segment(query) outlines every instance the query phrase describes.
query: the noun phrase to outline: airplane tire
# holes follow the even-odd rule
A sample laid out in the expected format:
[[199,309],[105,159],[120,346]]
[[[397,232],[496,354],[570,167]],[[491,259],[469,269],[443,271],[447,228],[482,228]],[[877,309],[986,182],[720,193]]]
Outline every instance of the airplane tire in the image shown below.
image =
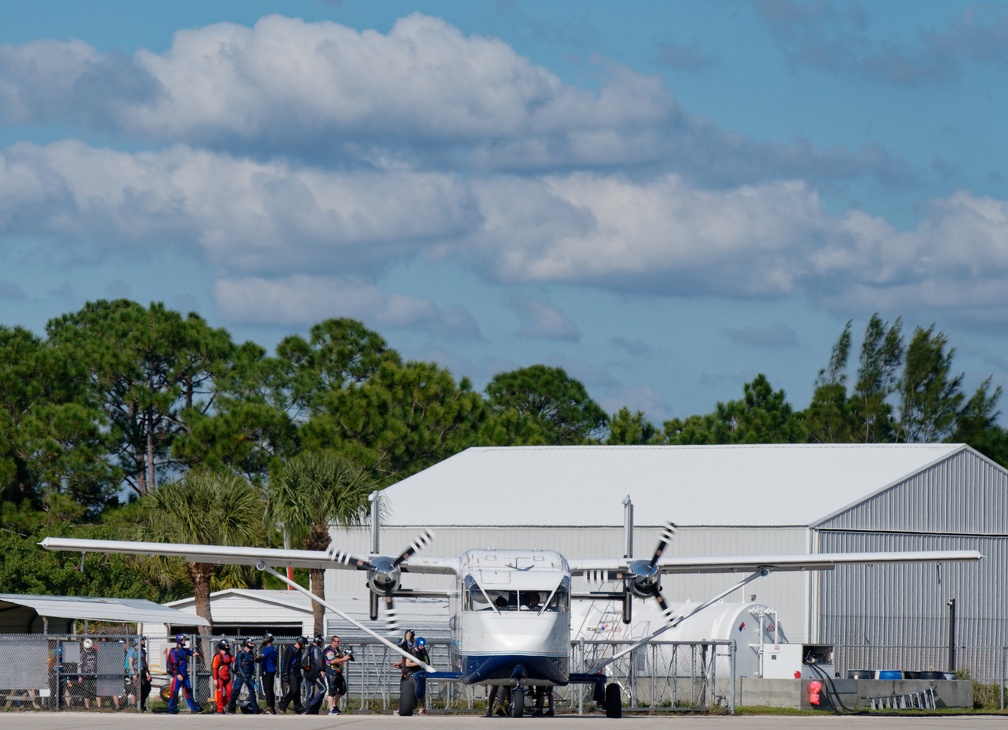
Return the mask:
[[400,692],[399,709],[398,714],[401,716],[412,716],[415,707],[417,687],[415,678],[412,675],[400,682]]
[[525,690],[521,687],[517,687],[512,690],[511,703],[511,716],[517,718],[522,717],[524,710]]
[[167,684],[161,687],[159,694],[163,702],[168,702],[171,698],[171,693],[170,686]]
[[611,683],[606,687],[605,698],[605,710],[607,718],[621,718],[622,714],[621,687],[616,683]]

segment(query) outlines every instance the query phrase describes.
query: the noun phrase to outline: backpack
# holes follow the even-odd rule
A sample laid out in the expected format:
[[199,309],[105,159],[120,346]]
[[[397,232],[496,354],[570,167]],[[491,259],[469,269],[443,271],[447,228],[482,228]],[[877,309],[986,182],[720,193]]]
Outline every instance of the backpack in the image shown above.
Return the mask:
[[305,671],[312,671],[311,653],[310,655],[311,649],[310,648],[302,649],[300,662],[301,668]]
[[167,666],[168,674],[173,675],[178,675],[178,668],[177,649],[171,649],[168,654],[167,661]]

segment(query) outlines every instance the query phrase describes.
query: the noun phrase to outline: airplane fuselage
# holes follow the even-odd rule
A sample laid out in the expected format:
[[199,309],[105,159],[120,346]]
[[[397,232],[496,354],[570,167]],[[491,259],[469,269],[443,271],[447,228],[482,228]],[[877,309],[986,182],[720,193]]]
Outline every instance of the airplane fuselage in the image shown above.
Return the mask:
[[570,608],[570,571],[564,556],[554,551],[526,550],[471,550],[462,556],[460,570],[451,594],[452,669],[461,673],[463,683],[470,684],[567,685],[569,676]]

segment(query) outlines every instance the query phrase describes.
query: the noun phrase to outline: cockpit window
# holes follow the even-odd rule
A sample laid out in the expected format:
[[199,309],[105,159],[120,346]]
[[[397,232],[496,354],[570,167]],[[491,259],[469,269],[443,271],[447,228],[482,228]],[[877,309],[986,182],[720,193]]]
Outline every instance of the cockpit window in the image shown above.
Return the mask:
[[463,611],[487,611],[508,612],[517,611],[554,612],[558,611],[569,612],[569,581],[566,579],[554,589],[533,590],[497,589],[483,589],[472,576],[466,576],[463,594]]

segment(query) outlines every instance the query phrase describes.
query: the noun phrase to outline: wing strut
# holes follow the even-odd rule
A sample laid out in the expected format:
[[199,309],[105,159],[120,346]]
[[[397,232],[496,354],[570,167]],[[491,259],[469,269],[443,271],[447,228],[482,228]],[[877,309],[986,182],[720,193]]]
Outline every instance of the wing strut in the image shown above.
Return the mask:
[[312,600],[320,604],[361,630],[372,636],[397,653],[421,666],[426,672],[436,672],[435,668],[407,652],[369,628],[333,606],[277,571],[260,561],[255,567],[260,570],[266,572],[282,581],[292,588],[306,595]]
[[742,587],[756,579],[770,575],[770,568],[764,566],[726,590],[698,605],[687,613],[671,619],[666,608],[666,618],[671,620],[649,636],[635,643],[607,659],[586,670],[586,674],[597,673],[603,668],[643,645],[650,642],[663,633],[677,626],[689,618]]

